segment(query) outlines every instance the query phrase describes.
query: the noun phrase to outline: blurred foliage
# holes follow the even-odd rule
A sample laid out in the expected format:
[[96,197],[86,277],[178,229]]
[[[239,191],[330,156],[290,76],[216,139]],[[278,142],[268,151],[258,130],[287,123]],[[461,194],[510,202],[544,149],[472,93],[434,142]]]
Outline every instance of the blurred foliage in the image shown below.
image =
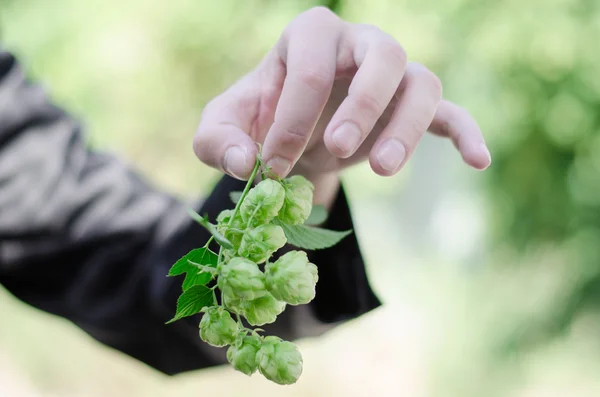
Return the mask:
[[[490,3],[481,9],[477,19],[464,19],[470,8],[467,4],[457,9],[457,15],[463,15],[461,28],[471,40],[464,43],[464,48],[472,53],[484,54],[481,67],[495,76],[494,84],[484,88],[485,97],[476,108],[489,107],[479,118],[489,124],[493,119],[496,123],[487,130],[492,136],[494,164],[487,176],[487,191],[492,202],[493,238],[494,245],[524,253],[536,246],[552,245],[564,248],[571,278],[578,281],[565,285],[569,292],[537,322],[528,320],[528,331],[509,341],[514,350],[544,342],[549,338],[567,330],[577,316],[591,308],[598,310],[600,303],[600,126],[600,52],[591,49],[593,38],[600,37],[600,6],[599,2],[586,0],[568,1],[556,0],[524,4],[510,1]],[[509,47],[500,43],[520,43]],[[510,24],[506,17],[510,13]]]

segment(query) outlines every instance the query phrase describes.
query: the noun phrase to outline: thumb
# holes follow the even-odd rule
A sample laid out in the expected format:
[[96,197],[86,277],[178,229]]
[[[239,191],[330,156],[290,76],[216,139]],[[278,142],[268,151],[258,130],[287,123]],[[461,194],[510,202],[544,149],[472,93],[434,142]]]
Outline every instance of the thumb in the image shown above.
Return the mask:
[[241,95],[237,86],[233,86],[230,90],[212,100],[205,108],[202,114],[201,120],[193,140],[193,151],[200,161],[237,179],[245,180],[249,178],[254,166],[257,153],[257,146],[249,134],[258,107],[253,105],[253,101]]

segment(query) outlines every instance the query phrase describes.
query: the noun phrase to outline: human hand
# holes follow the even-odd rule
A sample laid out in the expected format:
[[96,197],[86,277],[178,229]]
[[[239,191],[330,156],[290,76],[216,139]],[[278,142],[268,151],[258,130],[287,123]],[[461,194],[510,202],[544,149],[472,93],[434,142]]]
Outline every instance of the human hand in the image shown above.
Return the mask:
[[477,169],[486,169],[492,161],[477,123],[466,110],[442,98],[442,86],[438,77],[422,65],[408,62],[402,46],[390,36],[373,26],[347,23],[326,8],[317,7],[300,14],[286,28],[277,43],[256,68],[205,106],[193,144],[195,154],[204,163],[240,179],[247,179],[252,171],[257,151],[256,142],[263,144],[262,158],[278,176],[284,177],[291,172],[317,178],[321,175],[336,175],[340,170],[368,159],[372,169],[377,175],[388,176],[396,174],[410,157],[426,131],[451,139],[466,163]]

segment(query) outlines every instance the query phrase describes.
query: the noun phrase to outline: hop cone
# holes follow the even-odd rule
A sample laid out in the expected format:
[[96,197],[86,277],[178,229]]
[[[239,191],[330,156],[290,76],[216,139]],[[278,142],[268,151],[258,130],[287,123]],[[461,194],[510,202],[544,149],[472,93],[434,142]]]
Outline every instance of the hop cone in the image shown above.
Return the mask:
[[245,301],[243,304],[243,313],[249,324],[253,326],[261,326],[275,322],[278,315],[282,313],[285,308],[286,304],[283,302],[276,300],[271,294],[267,293],[267,294],[257,299],[249,301]]
[[224,294],[241,299],[252,300],[260,297],[266,294],[264,275],[259,268],[257,264],[245,258],[235,257],[225,264],[221,269],[218,278],[218,286]]
[[236,229],[243,230],[244,228],[243,221],[238,213],[229,226],[229,223],[234,213],[234,210],[224,210],[217,216],[217,227],[220,233],[222,233],[236,248],[240,245],[243,235],[243,231],[239,231],[231,230],[229,229]]
[[243,301],[237,297],[226,294],[223,294],[223,303],[226,308],[235,313],[242,315],[244,314],[243,305]]
[[200,330],[199,333],[202,340],[213,346],[222,347],[234,342],[238,329],[238,325],[231,317],[229,313],[221,307],[214,306],[206,309],[199,325]]
[[284,246],[287,241],[284,231],[280,226],[271,224],[265,224],[257,227],[247,232],[242,239],[238,254],[258,264],[265,262],[273,253]]
[[301,375],[302,371],[303,360],[301,354],[297,348],[293,343],[281,340],[280,338],[272,336],[265,337],[257,354],[258,368],[260,373],[268,379],[280,385],[287,385],[295,383]]
[[284,189],[280,183],[271,179],[267,179],[262,181],[249,191],[242,203],[240,207],[241,217],[247,226],[254,226],[269,223],[279,212],[283,204],[285,193]]
[[233,368],[245,374],[250,376],[256,371],[258,366],[257,359],[257,353],[259,350],[261,345],[261,341],[259,337],[254,335],[246,335],[234,344],[230,346],[227,352],[227,359],[232,364]]
[[306,304],[313,300],[316,294],[316,284],[318,280],[318,271],[316,265],[310,263],[306,253],[302,251],[290,251],[279,258],[276,262],[265,265],[265,277],[267,288],[272,295],[277,299],[288,303],[292,305]]
[[285,179],[283,184],[285,192],[285,196],[283,205],[277,217],[285,223],[292,225],[302,224],[310,215],[312,208],[314,185],[304,177],[299,175],[295,175]]

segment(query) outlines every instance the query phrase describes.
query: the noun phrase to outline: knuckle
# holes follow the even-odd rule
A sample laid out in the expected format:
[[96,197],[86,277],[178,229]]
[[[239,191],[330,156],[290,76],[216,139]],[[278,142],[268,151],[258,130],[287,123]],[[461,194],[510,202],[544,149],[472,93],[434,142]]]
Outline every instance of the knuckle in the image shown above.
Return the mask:
[[451,137],[453,136],[452,131],[452,124],[450,120],[443,120],[439,125],[439,135],[440,135],[444,137]]
[[305,17],[315,18],[315,19],[328,21],[332,20],[337,19],[337,15],[332,11],[328,8],[324,6],[315,6],[305,12]]
[[223,94],[221,94],[216,96],[211,100],[205,104],[204,108],[202,109],[201,116],[203,117],[206,115],[211,113],[217,107],[216,103]]
[[437,99],[441,100],[443,89],[442,83],[439,77],[434,73],[430,71],[428,71],[427,78],[431,86],[436,95]]
[[302,33],[302,31],[307,31],[315,29],[315,27],[323,27],[329,30],[340,27],[341,20],[335,13],[325,6],[317,6],[307,10],[300,14],[285,28],[282,36],[285,40],[289,40],[292,31],[299,30],[295,33]]
[[425,66],[421,64],[416,63],[412,65],[414,76],[419,79],[429,86],[437,98],[441,100],[443,88],[442,82],[438,76]]
[[407,54],[405,49],[392,37],[386,34],[379,44],[379,49],[383,57],[389,62],[393,63],[399,68],[404,68],[407,62]]
[[280,88],[273,84],[269,84],[262,87],[261,92],[262,90],[262,95],[263,101],[267,109],[274,109],[280,97],[281,92]]
[[381,33],[381,29],[375,25],[362,23],[358,23],[360,24],[353,25],[364,34],[374,34]]
[[429,125],[425,122],[425,118],[417,117],[412,121],[410,129],[411,143],[418,141],[423,134],[424,136],[424,134],[429,127]]
[[301,124],[296,123],[294,124],[289,124],[281,128],[281,134],[279,140],[279,144],[284,147],[304,147],[308,142],[310,135],[310,130]]
[[297,77],[300,82],[305,85],[317,92],[322,92],[328,90],[333,81],[333,76],[330,76],[323,72],[315,68],[309,69],[302,69],[297,72]]
[[368,93],[364,92],[363,93],[357,94],[354,99],[358,108],[363,112],[367,113],[369,117],[373,117],[378,118],[382,114],[384,109],[384,105],[374,96]]
[[464,119],[462,120],[469,119],[473,119],[471,112],[467,109],[461,106],[457,105],[455,105],[455,111],[456,115],[455,118]]
[[209,143],[208,135],[203,130],[203,128],[199,128],[193,138],[192,143],[192,148],[194,153],[199,160],[205,163],[209,161],[209,156],[210,152],[211,151],[207,150]]

